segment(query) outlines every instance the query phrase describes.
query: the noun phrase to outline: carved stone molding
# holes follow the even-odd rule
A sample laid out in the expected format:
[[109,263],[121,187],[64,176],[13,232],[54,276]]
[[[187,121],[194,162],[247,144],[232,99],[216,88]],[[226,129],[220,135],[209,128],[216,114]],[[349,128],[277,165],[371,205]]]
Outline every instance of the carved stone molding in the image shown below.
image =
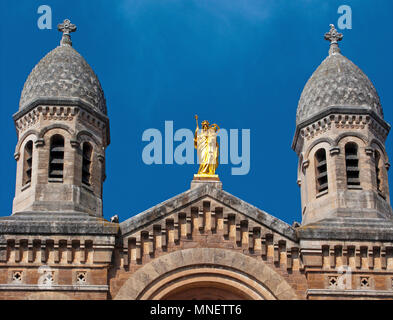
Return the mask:
[[76,140],[71,140],[70,143],[73,148],[76,149],[80,147],[80,143]]
[[41,139],[37,139],[35,142],[35,145],[37,148],[42,147],[45,145],[45,142],[43,138],[39,138]]
[[373,156],[374,154],[374,148],[368,147],[365,148],[365,153],[369,156]]
[[102,164],[104,162],[105,158],[105,156],[100,154],[99,155],[98,153],[97,158]]
[[330,155],[332,156],[339,155],[340,153],[340,148],[338,147],[332,147],[330,150]]
[[381,141],[385,141],[388,134],[388,130],[387,130],[373,118],[368,115],[361,115],[331,114],[321,119],[316,121],[300,130],[300,136],[308,140],[309,140],[327,131],[332,129],[332,125],[333,126],[338,129],[349,130],[362,130],[366,128],[370,129]]
[[63,121],[73,121],[75,117],[79,114],[81,119],[91,125],[101,130],[105,128],[106,124],[95,116],[94,115],[75,106],[44,106],[40,105],[30,111],[19,118],[15,120],[15,125],[18,130],[23,132],[30,127],[38,122],[41,114],[42,120]]
[[309,167],[310,163],[310,161],[309,160],[305,160],[302,165],[303,170],[307,169]]

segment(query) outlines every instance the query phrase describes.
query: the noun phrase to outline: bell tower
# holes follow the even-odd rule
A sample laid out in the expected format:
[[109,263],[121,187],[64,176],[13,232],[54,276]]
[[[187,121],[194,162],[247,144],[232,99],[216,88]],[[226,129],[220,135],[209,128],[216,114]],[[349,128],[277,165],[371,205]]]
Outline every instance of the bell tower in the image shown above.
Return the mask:
[[374,223],[393,219],[388,182],[389,159],[385,147],[385,142],[391,127],[384,119],[379,97],[373,85],[366,75],[353,63],[341,54],[338,43],[343,37],[332,24],[329,31],[324,38],[330,42],[329,54],[309,79],[302,93],[297,110],[296,131],[292,147],[299,156],[298,181],[301,190],[302,206],[302,225],[325,224],[335,221],[341,225],[358,221]]
[[73,213],[102,217],[102,188],[105,177],[105,151],[110,142],[109,129],[109,122],[104,94],[99,81],[93,70],[79,53],[73,48],[70,34],[76,31],[76,27],[68,19],[57,27],[62,34],[60,45],[45,56],[35,67],[26,81],[21,95],[19,111],[13,116],[18,137],[18,141],[15,152],[15,158],[17,162],[16,189],[13,204],[13,214],[24,213]]

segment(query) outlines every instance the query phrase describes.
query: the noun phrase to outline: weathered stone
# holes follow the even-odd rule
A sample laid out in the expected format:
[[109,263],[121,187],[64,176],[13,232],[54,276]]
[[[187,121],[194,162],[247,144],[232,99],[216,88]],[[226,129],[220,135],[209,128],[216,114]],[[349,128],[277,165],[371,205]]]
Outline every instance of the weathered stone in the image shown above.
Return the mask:
[[[376,91],[365,75],[340,53],[337,42],[343,37],[333,28],[325,37],[331,41],[329,56],[320,66],[306,86],[299,103],[297,127],[293,147],[300,157],[298,179],[302,195],[302,224],[290,225],[224,191],[220,181],[193,180],[189,190],[135,216],[119,224],[115,218],[112,224],[102,218],[102,185],[105,178],[105,149],[110,141],[105,99],[99,81],[81,56],[73,49],[70,34],[75,28],[68,20],[58,27],[63,33],[61,45],[46,56],[35,68],[26,82],[20,102],[20,110],[13,116],[19,137],[14,156],[17,162],[16,189],[12,216],[0,218],[0,299],[213,299],[304,299],[393,298],[393,214],[390,201],[387,171],[389,164],[384,142],[391,127],[385,122]],[[348,185],[347,159],[359,161],[351,171],[359,171],[359,185]],[[63,176],[55,181],[48,174],[52,163],[63,163]],[[359,151],[354,159],[346,158],[347,143],[356,143]],[[64,137],[64,145],[53,151],[51,145],[55,134]],[[344,290],[337,288],[339,277],[344,277],[351,287]],[[328,183],[321,192],[319,178],[327,176]],[[319,149],[325,149],[325,161],[316,159]],[[55,158],[52,152],[64,152],[62,158]],[[325,165],[324,176],[316,172]],[[87,142],[93,149],[85,148]]]

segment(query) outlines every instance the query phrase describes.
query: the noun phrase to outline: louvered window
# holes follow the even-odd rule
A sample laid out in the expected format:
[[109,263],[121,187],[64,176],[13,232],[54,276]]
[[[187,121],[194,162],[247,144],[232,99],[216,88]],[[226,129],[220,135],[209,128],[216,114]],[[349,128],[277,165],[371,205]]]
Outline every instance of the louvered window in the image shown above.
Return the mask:
[[359,169],[358,147],[355,143],[348,143],[345,147],[346,170],[347,176],[347,185],[350,186],[360,186]]
[[92,149],[91,145],[89,143],[85,142],[83,145],[83,154],[82,173],[82,182],[85,184],[90,186],[91,182],[90,180],[91,176],[91,165]]
[[61,135],[56,135],[52,137],[50,147],[50,152],[49,175],[49,180],[52,182],[63,182],[64,166],[64,139]]
[[325,149],[321,149],[317,151],[315,156],[316,160],[316,166],[317,188],[317,192],[320,193],[328,190],[328,177],[327,166],[326,153]]
[[26,145],[24,151],[24,164],[23,181],[22,185],[24,186],[30,183],[31,183],[32,171],[32,159],[33,145],[32,141],[28,141]]

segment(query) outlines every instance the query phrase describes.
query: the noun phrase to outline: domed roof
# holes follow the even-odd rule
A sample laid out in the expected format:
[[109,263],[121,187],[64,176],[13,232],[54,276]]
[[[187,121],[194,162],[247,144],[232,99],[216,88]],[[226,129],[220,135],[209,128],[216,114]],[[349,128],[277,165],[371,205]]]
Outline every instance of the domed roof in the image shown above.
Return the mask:
[[325,34],[325,39],[331,41],[331,46],[329,51],[329,55],[316,70],[306,84],[300,98],[297,111],[297,116],[296,120],[297,124],[309,119],[316,115],[333,107],[352,107],[357,108],[362,107],[373,111],[383,119],[383,114],[378,93],[369,79],[355,64],[341,54],[337,41],[342,40],[342,35],[337,32],[332,24],[331,29],[329,33]]
[[99,81],[93,70],[81,55],[73,48],[69,33],[75,31],[76,27],[69,22],[69,20],[65,20],[64,23],[59,25],[59,30],[63,32],[63,37],[60,45],[45,56],[34,68],[25,83],[21,96],[19,110],[26,108],[33,102],[40,99],[80,99],[96,111],[105,114],[107,113],[105,97]]

